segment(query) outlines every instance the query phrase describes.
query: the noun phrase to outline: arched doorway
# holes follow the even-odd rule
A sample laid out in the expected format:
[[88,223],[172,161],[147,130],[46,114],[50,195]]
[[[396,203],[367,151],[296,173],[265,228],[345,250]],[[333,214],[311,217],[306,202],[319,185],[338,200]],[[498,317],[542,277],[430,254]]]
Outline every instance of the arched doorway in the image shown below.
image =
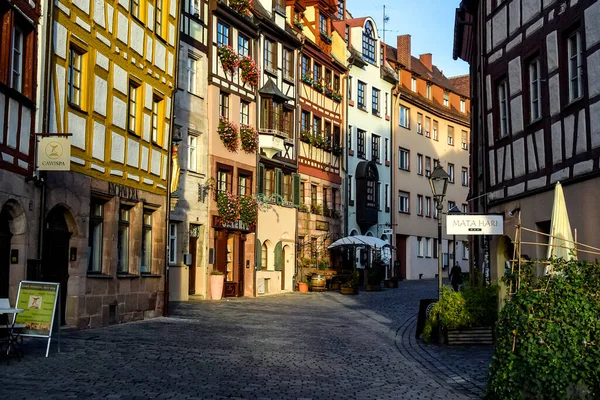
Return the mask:
[[61,325],[64,325],[66,320],[65,313],[66,309],[67,287],[69,275],[68,273],[69,261],[69,241],[72,233],[69,230],[66,218],[68,212],[63,206],[55,206],[50,212],[46,218],[43,245],[42,270],[42,275],[41,280],[47,282],[56,282],[60,284],[61,314]]
[[9,212],[4,207],[0,212],[0,298],[8,298],[9,293],[10,271],[10,256],[11,240],[12,234],[11,234],[9,222],[12,218]]

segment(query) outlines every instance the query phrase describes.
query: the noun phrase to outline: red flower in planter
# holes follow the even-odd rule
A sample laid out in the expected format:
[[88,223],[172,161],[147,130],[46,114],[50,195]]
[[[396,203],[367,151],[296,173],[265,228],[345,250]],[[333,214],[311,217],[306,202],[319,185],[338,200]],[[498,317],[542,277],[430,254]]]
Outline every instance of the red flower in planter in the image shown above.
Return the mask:
[[244,16],[251,16],[251,11],[252,0],[229,0],[229,7],[231,8],[238,13]]
[[239,61],[239,67],[241,71],[241,78],[242,82],[250,84],[252,86],[257,86],[259,78],[259,71],[254,60],[247,56],[242,56]]
[[220,192],[217,196],[217,202],[218,214],[221,219],[222,224],[228,224],[235,223],[239,219],[240,215],[240,203],[238,197],[230,193]]
[[257,130],[253,127],[249,125],[242,124],[240,126],[240,130],[241,148],[247,153],[253,153],[258,150],[259,142],[259,135]]
[[229,151],[233,152],[237,152],[239,146],[238,135],[238,127],[233,123],[229,121],[225,118],[221,116],[218,128],[218,132],[221,139],[224,145]]
[[239,62],[239,58],[236,52],[231,46],[222,45],[218,47],[217,51],[219,59],[221,62],[223,69],[226,74],[228,72],[232,74],[232,76],[238,66]]

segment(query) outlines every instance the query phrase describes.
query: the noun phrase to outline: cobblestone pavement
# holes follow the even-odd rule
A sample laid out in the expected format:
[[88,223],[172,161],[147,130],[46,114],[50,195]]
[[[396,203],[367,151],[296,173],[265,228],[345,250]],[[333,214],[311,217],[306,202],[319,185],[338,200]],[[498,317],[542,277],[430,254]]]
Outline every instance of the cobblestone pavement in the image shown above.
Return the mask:
[[382,292],[362,292],[357,296],[344,296],[335,292],[279,295],[255,299],[236,299],[173,304],[171,318],[163,318],[63,334],[61,354],[57,354],[54,343],[49,358],[45,359],[42,340],[25,339],[26,358],[21,362],[11,360],[10,365],[0,362],[0,399],[75,398],[140,399],[154,398],[211,399],[462,399],[479,398],[491,356],[491,348],[443,348],[425,345],[414,340],[414,330],[419,299],[435,296],[436,286],[434,281],[400,282],[400,289],[388,289]]

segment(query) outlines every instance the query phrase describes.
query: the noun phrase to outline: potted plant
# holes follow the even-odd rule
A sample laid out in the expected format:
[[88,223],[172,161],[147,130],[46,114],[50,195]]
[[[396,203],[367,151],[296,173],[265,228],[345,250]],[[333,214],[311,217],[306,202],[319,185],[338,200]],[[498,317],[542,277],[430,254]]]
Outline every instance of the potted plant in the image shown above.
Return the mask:
[[308,130],[302,130],[301,133],[301,141],[310,144],[312,143],[312,135],[310,131]]
[[348,281],[341,285],[341,293],[343,294],[350,295],[354,295],[358,294],[358,282],[356,278],[357,277],[353,277],[348,280]]
[[304,26],[301,21],[298,17],[295,17],[293,22],[294,26],[300,30],[303,30]]
[[339,90],[334,90],[332,94],[332,96],[333,100],[337,102],[341,102],[342,100],[342,96]]
[[239,144],[238,137],[238,127],[233,123],[229,121],[225,118],[221,116],[219,120],[218,133],[224,145],[229,151],[233,152],[237,152]]
[[309,208],[308,205],[304,204],[300,204],[298,208],[298,211],[305,213],[307,213],[309,212]]
[[312,205],[311,206],[311,213],[318,215],[321,215],[322,213],[322,209],[320,205],[316,204]]
[[314,81],[313,80],[312,73],[309,72],[301,76],[301,78],[302,82],[308,85],[313,85]]
[[306,278],[303,278],[301,282],[298,282],[298,291],[301,293],[306,293],[309,291],[308,284],[306,280]]
[[238,201],[239,207],[239,218],[251,231],[256,224],[258,214],[258,202],[254,197],[250,196],[241,196]]
[[242,82],[250,84],[252,86],[257,86],[259,78],[259,72],[255,62],[253,59],[247,56],[242,56],[239,60],[239,67],[241,71],[241,78]]
[[251,16],[251,12],[250,9],[252,1],[250,0],[229,0],[229,7],[235,11],[239,14],[243,16]]
[[254,153],[258,150],[259,142],[259,135],[257,130],[253,127],[249,125],[241,124],[239,129],[240,135],[241,148],[246,153]]
[[217,205],[218,215],[221,220],[221,224],[231,224],[237,221],[240,217],[240,203],[238,197],[230,193],[222,192],[217,193]]
[[224,276],[223,272],[216,270],[212,270],[210,278],[211,300],[219,300],[222,298],[224,283]]
[[239,58],[237,54],[234,49],[230,46],[224,45],[218,46],[217,52],[219,59],[221,62],[224,72],[233,74],[239,63]]
[[313,85],[314,87],[317,91],[322,93],[324,90],[324,80],[322,79],[316,79],[318,80],[314,80]]

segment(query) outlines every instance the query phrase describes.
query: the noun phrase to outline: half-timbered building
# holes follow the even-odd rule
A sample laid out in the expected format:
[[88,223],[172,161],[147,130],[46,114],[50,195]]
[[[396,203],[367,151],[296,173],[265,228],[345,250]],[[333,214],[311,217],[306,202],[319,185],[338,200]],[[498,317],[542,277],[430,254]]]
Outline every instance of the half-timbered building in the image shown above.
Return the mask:
[[[396,275],[404,279],[434,278],[438,271],[438,237],[437,226],[438,210],[432,195],[429,176],[439,162],[450,177],[442,213],[452,212],[463,213],[468,212],[467,201],[469,178],[469,154],[468,139],[470,132],[468,87],[465,91],[464,77],[448,78],[434,65],[432,54],[423,54],[416,58],[411,55],[411,35],[397,36],[397,48],[387,45],[384,51],[389,63],[399,72],[399,82],[393,97],[393,151],[394,155],[393,192],[396,199],[393,216],[394,245],[397,264]],[[445,271],[454,264],[459,264],[465,271],[468,267],[468,246],[464,241],[468,238],[448,236],[444,233],[442,240],[443,266]]]
[[38,28],[40,13],[40,1],[28,1],[0,2],[0,196],[0,298],[10,298],[13,305],[20,280],[24,279],[28,259],[37,259],[37,232],[35,228],[39,213],[36,203],[40,193],[28,178],[33,176],[35,168],[35,121],[37,100]]
[[[553,188],[559,180],[563,186],[571,226],[577,230],[579,242],[597,246],[599,231],[596,223],[600,218],[596,199],[599,195],[600,115],[600,2],[596,0],[571,1],[489,0],[463,0],[457,10],[455,24],[454,56],[471,63],[471,91],[473,98],[472,124],[474,131],[471,142],[472,210],[478,212],[499,212],[505,215],[504,237],[493,237],[490,244],[491,279],[498,279],[504,272],[505,261],[513,257],[511,241],[515,239],[516,209],[520,209],[523,227],[549,234],[553,197]],[[522,252],[533,258],[546,258],[546,248],[524,246]],[[546,236],[523,233],[522,240],[528,242],[545,242]],[[482,264],[484,243],[480,241],[475,248],[477,266]]]
[[274,1],[258,0],[253,3],[253,11],[260,30],[258,64],[262,73],[259,80],[257,107],[258,114],[259,150],[258,182],[257,191],[260,202],[266,205],[259,211],[256,246],[256,286],[258,295],[275,294],[284,291],[292,291],[296,264],[297,210],[299,203],[300,176],[298,172],[297,113],[298,96],[297,89],[297,69],[298,49],[301,44],[298,31],[286,22],[285,3]]
[[[288,18],[298,30],[302,32],[304,43],[300,55],[299,88],[300,116],[299,114],[300,141],[298,145],[298,163],[301,176],[300,191],[300,203],[298,221],[298,235],[299,257],[313,265],[315,255],[321,260],[328,256],[327,247],[332,241],[344,234],[343,215],[342,177],[343,173],[342,131],[345,121],[345,105],[342,93],[345,93],[346,57],[346,43],[343,35],[332,22],[344,15],[338,12],[339,2],[332,0],[309,1],[297,0],[288,3],[287,12]],[[343,11],[346,2],[341,2]]]
[[176,179],[179,174],[179,185],[172,184],[170,221],[167,233],[169,250],[167,260],[169,264],[169,299],[173,301],[185,301],[194,298],[206,299],[208,290],[208,232],[210,225],[208,214],[208,189],[206,184],[210,177],[208,173],[208,103],[207,95],[208,61],[208,1],[181,0],[177,89],[174,102],[174,112],[175,118],[172,146],[177,149],[180,172],[174,171],[172,177]]
[[162,315],[164,308],[168,173],[171,157],[172,96],[174,88],[179,8],[176,0],[134,1],[93,0],[59,1],[49,9],[43,22],[48,31],[44,37],[48,60],[44,73],[41,131],[48,133],[71,134],[71,171],[50,171],[46,173],[42,199],[41,266],[20,277],[61,283],[62,322],[82,328],[99,326]]
[[[249,212],[240,213],[240,203],[244,203],[250,210],[255,204],[257,154],[256,107],[259,71],[256,66],[258,30],[252,19],[249,1],[229,1],[211,0],[209,4],[209,61],[208,84],[208,141],[210,185],[211,189],[208,197],[210,221],[209,236],[210,249],[209,260],[213,269],[225,274],[224,297],[255,296],[255,273],[254,262],[256,218]],[[240,218],[241,213],[249,218]]]

